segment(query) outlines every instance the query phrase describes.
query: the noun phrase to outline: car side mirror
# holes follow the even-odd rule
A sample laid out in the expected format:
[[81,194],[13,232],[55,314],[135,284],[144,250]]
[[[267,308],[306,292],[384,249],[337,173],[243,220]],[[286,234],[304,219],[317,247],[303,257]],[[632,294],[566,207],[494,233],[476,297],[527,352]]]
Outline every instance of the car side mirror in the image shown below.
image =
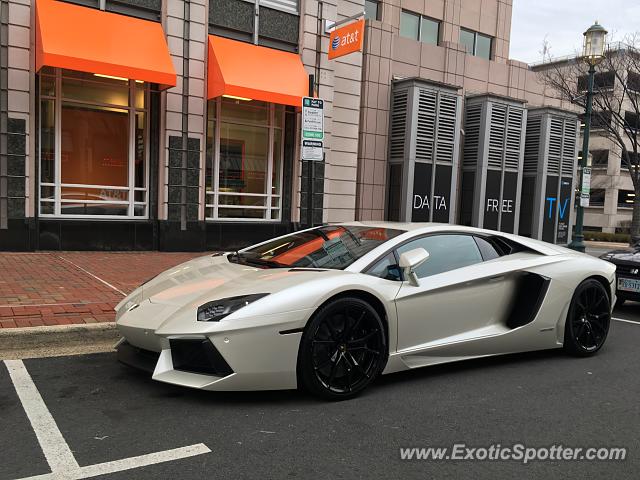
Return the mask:
[[420,247],[401,254],[399,260],[399,266],[402,270],[405,276],[413,286],[419,286],[419,280],[415,272],[415,270],[429,258],[429,253],[423,248]]

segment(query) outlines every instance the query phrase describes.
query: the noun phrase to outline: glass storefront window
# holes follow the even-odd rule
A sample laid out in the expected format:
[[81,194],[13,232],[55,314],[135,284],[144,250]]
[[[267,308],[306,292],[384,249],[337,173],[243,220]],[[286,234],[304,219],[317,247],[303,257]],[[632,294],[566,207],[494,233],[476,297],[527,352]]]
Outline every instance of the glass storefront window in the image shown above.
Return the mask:
[[129,148],[128,121],[128,111],[103,107],[85,106],[63,102],[61,112],[61,180],[63,184],[74,184],[128,186],[128,152]]
[[40,76],[40,215],[47,216],[118,218],[123,217],[146,217],[148,161],[147,132],[148,115],[144,109],[149,86],[136,82],[65,70],[43,69]]
[[40,166],[41,182],[51,184],[55,182],[55,115],[55,104],[53,100],[44,100],[41,102],[40,115]]
[[224,99],[209,100],[207,125],[206,204],[206,218],[213,219],[279,220],[281,213],[279,200],[282,171],[282,130],[284,118],[284,107],[257,101],[247,101]]

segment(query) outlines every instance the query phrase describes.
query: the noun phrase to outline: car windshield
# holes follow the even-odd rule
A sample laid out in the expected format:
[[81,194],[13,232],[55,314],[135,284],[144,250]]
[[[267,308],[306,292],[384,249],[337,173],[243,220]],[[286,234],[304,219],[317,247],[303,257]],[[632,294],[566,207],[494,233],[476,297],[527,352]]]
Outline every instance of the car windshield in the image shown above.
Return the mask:
[[305,267],[329,269],[344,269],[373,249],[390,239],[402,233],[402,230],[357,226],[324,226],[307,231],[297,232],[281,238],[270,241],[264,244],[235,253],[229,256],[229,261],[237,263],[244,263],[268,268],[289,267]]

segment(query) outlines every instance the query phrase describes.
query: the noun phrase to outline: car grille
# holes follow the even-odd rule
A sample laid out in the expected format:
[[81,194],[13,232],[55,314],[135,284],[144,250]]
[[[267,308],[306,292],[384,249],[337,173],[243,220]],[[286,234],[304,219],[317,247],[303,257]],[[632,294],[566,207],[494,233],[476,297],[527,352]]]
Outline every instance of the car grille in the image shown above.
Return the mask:
[[638,266],[629,265],[621,264],[616,264],[616,273],[617,275],[628,276],[632,277],[635,276],[639,276],[638,272],[640,272],[640,265]]
[[206,339],[171,339],[170,345],[173,367],[175,370],[224,377],[234,372],[210,340]]

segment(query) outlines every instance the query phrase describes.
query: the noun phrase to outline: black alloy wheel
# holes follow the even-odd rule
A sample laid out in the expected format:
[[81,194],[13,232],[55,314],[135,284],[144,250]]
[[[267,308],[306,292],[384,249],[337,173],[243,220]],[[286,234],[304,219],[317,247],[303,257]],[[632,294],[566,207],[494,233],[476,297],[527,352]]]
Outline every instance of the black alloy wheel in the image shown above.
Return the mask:
[[366,302],[358,298],[344,297],[330,302],[319,309],[306,327],[301,342],[298,367],[300,383],[313,394],[334,400],[346,399],[355,396],[370,384],[383,369],[388,355],[388,349],[385,331],[380,316],[374,308]]
[[611,318],[611,308],[609,295],[601,283],[593,279],[587,279],[578,286],[573,296],[565,327],[564,346],[565,350],[575,355],[584,356],[592,355],[600,349],[605,342],[609,329]]

